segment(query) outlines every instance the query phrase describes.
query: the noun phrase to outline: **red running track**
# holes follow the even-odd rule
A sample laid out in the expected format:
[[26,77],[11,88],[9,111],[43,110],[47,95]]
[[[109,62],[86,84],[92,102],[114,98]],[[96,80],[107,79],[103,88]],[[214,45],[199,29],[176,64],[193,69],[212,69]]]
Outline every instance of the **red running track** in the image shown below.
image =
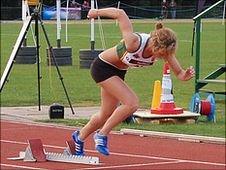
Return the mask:
[[70,138],[73,128],[47,125],[19,123],[1,120],[1,169],[46,169],[61,170],[82,169],[86,170],[91,169],[135,169],[139,170],[144,169],[198,169],[207,169],[211,170],[218,169],[226,169],[225,158],[225,145],[219,144],[198,143],[181,141],[176,140],[150,137],[143,137],[132,135],[125,135],[113,133],[109,135],[109,146],[111,154],[110,156],[102,156],[94,150],[94,143],[91,135],[85,142],[86,155],[97,156],[100,158],[101,165],[87,165],[67,163],[49,162],[40,163],[18,161],[7,160],[7,158],[13,157],[17,157],[20,151],[24,151],[27,145],[27,139],[41,138],[47,152],[62,152],[66,146],[65,141]]

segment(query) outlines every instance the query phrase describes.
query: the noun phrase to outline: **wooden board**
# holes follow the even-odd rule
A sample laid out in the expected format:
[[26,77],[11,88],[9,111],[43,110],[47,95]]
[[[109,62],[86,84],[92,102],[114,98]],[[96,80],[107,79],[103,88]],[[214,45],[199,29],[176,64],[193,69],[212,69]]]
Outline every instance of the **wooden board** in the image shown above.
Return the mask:
[[184,111],[184,113],[178,114],[152,114],[151,115],[150,110],[141,110],[136,112],[132,115],[134,115],[137,122],[138,123],[143,124],[141,123],[147,122],[157,124],[190,124],[195,123],[198,118],[200,115],[199,113],[195,113],[187,111]]
[[140,110],[138,111],[133,114],[135,117],[146,118],[175,118],[190,117],[199,117],[200,115],[199,113],[195,113],[188,111],[184,111],[183,113],[179,114],[152,114],[151,115],[150,110]]

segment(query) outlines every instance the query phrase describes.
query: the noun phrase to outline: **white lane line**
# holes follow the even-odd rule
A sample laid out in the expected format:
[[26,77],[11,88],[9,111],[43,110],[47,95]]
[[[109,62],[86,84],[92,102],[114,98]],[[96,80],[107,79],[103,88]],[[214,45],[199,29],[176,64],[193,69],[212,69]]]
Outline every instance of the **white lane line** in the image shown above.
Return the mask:
[[171,164],[175,163],[179,163],[181,161],[170,161],[166,162],[162,162],[148,163],[132,164],[122,165],[112,166],[96,167],[82,168],[78,170],[85,170],[100,169],[105,169],[120,168],[124,168],[128,167],[126,168],[133,167],[139,167],[143,166],[158,165]]
[[0,165],[2,166],[14,168],[19,168],[28,169],[33,170],[31,169],[36,170],[47,170],[49,169],[39,168],[38,168],[26,166],[15,165],[9,164],[3,164],[1,163]]
[[[4,128],[6,129],[2,128],[1,131],[1,132],[5,131],[13,131],[11,130],[16,128],[14,127],[10,128]],[[28,127],[18,128],[17,126],[16,130],[28,130]],[[30,127],[29,129],[31,129]],[[6,133],[7,133],[8,132],[6,132]]]
[[34,122],[27,122],[7,120],[3,120],[1,119],[0,121],[6,123],[10,123],[17,124],[22,125],[20,124],[30,126],[37,128],[35,127],[44,127],[55,128],[59,129],[74,130],[79,128],[76,127],[62,125],[58,125],[53,123],[52,124],[50,123],[46,124],[48,123]]
[[[129,154],[123,153],[111,152],[111,155],[122,156],[126,157],[130,157],[134,158],[135,157],[139,158],[154,159],[158,160],[173,161],[187,162],[191,163],[204,164],[209,165],[222,166],[226,166],[226,164],[225,163],[211,162],[195,160],[180,159],[176,158],[170,158],[154,156],[141,155],[135,154]],[[21,142],[5,140],[0,140],[2,142],[16,144],[27,145],[27,143],[25,142]],[[49,145],[44,145],[42,146],[52,148],[59,149],[65,149],[65,147]],[[96,153],[98,152],[94,150],[86,150],[87,152]]]

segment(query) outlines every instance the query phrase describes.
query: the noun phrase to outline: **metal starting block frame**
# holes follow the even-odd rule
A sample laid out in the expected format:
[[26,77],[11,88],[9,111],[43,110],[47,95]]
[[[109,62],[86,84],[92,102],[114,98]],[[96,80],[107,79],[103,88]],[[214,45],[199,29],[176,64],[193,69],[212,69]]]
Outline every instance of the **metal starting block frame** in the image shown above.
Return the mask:
[[19,157],[7,158],[10,160],[22,160],[32,162],[43,162],[48,161],[63,162],[67,163],[86,164],[99,165],[99,159],[98,157],[86,156],[80,156],[74,155],[75,151],[75,144],[73,140],[66,141],[67,146],[63,153],[46,152],[43,147],[42,141],[39,139],[32,139],[28,140],[28,145],[25,151],[23,151],[19,152]]

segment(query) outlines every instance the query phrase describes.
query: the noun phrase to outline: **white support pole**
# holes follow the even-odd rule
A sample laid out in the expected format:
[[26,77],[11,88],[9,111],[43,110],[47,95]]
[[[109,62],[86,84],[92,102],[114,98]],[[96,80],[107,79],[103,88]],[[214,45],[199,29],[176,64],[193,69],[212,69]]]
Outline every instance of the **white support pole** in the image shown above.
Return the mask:
[[[29,10],[28,3],[27,5],[27,0],[22,0],[22,17],[23,25],[25,23],[27,16],[27,10]],[[23,41],[23,45],[22,43],[23,46],[27,46],[27,37],[26,35]]]
[[65,31],[65,35],[66,37],[65,38],[67,43],[68,41],[68,12],[69,4],[69,0],[67,0],[66,9],[66,20]]
[[[98,16],[98,21],[99,29],[100,37],[102,45],[102,48],[105,49],[106,49],[106,43],[105,42],[103,29],[100,16]],[[98,5],[97,0],[95,0],[96,9],[99,9]]]
[[[29,16],[31,16],[29,8],[28,1],[27,0],[23,0],[25,1],[26,13],[26,17]],[[32,24],[31,22],[31,27],[30,27],[33,39],[34,44],[36,47],[36,42],[34,33],[32,25]],[[26,18],[25,17],[25,19],[26,19]]]
[[[91,21],[91,49],[94,49],[94,42],[95,44],[94,35],[94,18],[92,18]],[[94,0],[91,0],[91,9],[94,9]]]
[[26,19],[26,15],[27,17],[26,13],[27,9],[26,2],[25,1],[27,0],[22,0],[22,21],[24,22]]
[[[120,7],[120,1],[118,1],[117,8],[118,10]],[[115,20],[116,26],[118,26],[118,20],[117,19]]]
[[57,10],[57,46],[60,47],[61,46],[60,43],[61,39],[60,41],[61,38],[60,35],[61,27],[60,14],[61,4],[61,0],[56,0]]
[[225,25],[225,12],[226,8],[225,10],[226,6],[226,1],[224,1],[223,14],[222,21],[222,25]]
[[120,6],[120,1],[118,1],[117,9],[118,8],[119,10]]

